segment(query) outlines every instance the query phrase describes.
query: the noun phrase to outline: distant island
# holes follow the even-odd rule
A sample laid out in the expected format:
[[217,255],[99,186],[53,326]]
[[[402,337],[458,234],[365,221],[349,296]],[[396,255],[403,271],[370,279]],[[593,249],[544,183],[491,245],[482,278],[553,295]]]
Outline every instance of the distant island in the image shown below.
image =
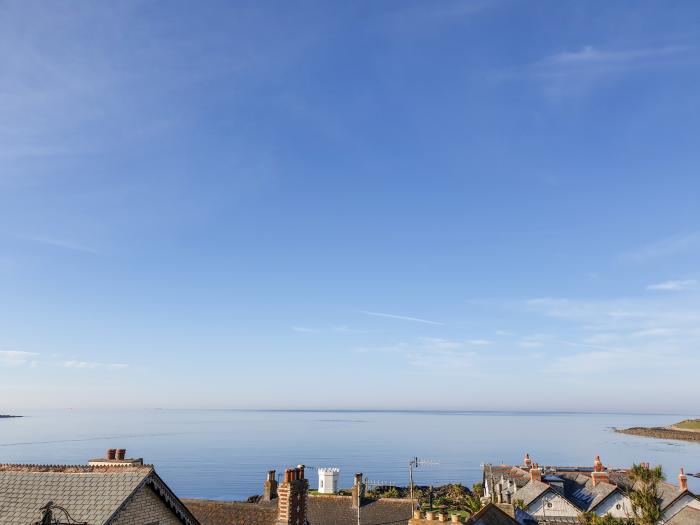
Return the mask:
[[15,415],[6,415],[0,414],[0,418],[16,418],[21,417],[23,416]]
[[616,432],[627,434],[654,438],[693,441],[700,442],[700,419],[689,419],[664,427],[633,427],[625,429],[615,429]]

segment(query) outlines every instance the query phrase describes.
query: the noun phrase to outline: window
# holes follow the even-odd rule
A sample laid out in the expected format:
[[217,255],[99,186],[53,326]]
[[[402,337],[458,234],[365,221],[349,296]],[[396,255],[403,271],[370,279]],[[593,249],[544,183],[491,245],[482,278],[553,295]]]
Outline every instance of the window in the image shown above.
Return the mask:
[[547,508],[552,508],[553,504],[551,502],[547,502]]

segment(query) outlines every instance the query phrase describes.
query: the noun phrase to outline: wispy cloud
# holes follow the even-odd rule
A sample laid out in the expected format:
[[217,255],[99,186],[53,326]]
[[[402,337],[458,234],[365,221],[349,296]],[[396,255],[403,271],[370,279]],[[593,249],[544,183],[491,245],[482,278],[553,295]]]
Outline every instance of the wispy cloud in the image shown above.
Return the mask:
[[86,369],[98,369],[98,368],[114,370],[123,370],[129,367],[128,365],[123,363],[106,363],[86,361],[74,360],[66,360],[59,364],[65,368]]
[[39,354],[33,352],[19,351],[0,351],[0,365],[11,366],[18,366],[35,363]]
[[650,285],[646,286],[647,290],[658,291],[679,291],[692,290],[697,289],[700,283],[696,280],[692,279],[693,280],[675,280],[667,281],[660,283]]
[[74,360],[63,361],[62,366],[66,368],[94,369],[100,366],[100,364],[95,362],[80,361]]
[[599,49],[592,46],[586,46],[576,51],[565,51],[554,54],[545,58],[539,62],[539,66],[571,66],[592,65],[596,66],[609,65],[619,66],[624,65],[652,65],[666,63],[668,56],[676,56],[680,53],[688,52],[689,48],[678,46],[671,46],[655,48],[612,50]]
[[378,331],[374,330],[370,330],[354,328],[347,325],[337,325],[333,327],[333,331],[341,333],[363,334],[374,333]]
[[562,51],[543,58],[530,66],[530,70],[534,78],[542,83],[548,96],[555,98],[586,94],[594,87],[602,82],[621,77],[632,71],[664,67],[670,67],[686,65],[692,61],[697,61],[694,48],[679,46],[665,46],[654,48],[605,49],[589,45],[574,51]]
[[103,253],[96,249],[86,245],[63,239],[39,236],[17,236],[22,240],[44,245],[64,250],[91,254],[92,255],[102,255]]
[[624,253],[618,258],[622,261],[633,262],[643,262],[648,260],[685,254],[700,249],[700,232],[690,232],[692,233],[677,234],[649,244],[638,249]]
[[320,330],[315,329],[307,327],[299,326],[294,326],[291,328],[293,332],[309,334],[316,333],[320,333]]
[[17,367],[15,366],[43,366],[78,369],[95,369],[99,368],[117,370],[123,370],[129,366],[123,363],[111,363],[88,361],[76,359],[62,360],[58,354],[51,354],[47,356],[36,352],[18,351],[6,351],[0,351],[0,365]]
[[425,319],[420,318],[394,314],[388,313],[369,311],[362,311],[363,314],[378,317],[380,317],[401,320],[433,325],[444,325],[444,323]]

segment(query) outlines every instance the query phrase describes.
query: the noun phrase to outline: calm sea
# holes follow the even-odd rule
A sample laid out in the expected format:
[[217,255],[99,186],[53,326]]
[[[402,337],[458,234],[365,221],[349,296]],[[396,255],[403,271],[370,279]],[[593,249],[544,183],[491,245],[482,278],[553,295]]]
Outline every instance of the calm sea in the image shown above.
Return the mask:
[[[72,411],[28,412],[24,418],[0,419],[0,463],[84,463],[92,457],[101,457],[107,448],[127,448],[129,457],[140,457],[156,466],[158,472],[179,496],[219,499],[242,499],[261,492],[266,470],[306,464],[312,486],[318,482],[313,467],[330,466],[341,468],[341,486],[350,486],[354,472],[361,472],[372,481],[407,485],[409,460],[415,456],[435,463],[418,467],[414,478],[419,485],[458,482],[469,485],[481,479],[481,463],[520,462],[526,451],[540,464],[590,465],[598,453],[606,465],[622,467],[641,460],[663,465],[673,482],[681,465],[689,472],[700,472],[700,444],[643,438],[614,433],[610,427],[661,425],[677,421],[688,416],[606,414],[471,412],[366,412],[175,410],[137,411]],[[700,479],[689,479],[690,488],[700,491]]]

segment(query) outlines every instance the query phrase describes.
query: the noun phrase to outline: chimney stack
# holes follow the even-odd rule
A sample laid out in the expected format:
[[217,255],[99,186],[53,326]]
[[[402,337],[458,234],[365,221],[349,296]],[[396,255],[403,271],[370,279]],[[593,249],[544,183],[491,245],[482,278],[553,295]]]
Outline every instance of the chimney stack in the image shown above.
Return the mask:
[[277,471],[273,470],[268,471],[266,480],[264,483],[264,487],[262,499],[268,502],[276,498],[277,496],[277,490],[278,484],[276,480],[276,472]]
[[682,466],[678,477],[679,483],[679,489],[681,492],[688,491],[687,478],[687,477],[684,472],[684,468]]
[[531,481],[541,481],[541,476],[542,472],[538,464],[534,464],[532,468],[530,470],[530,477]]
[[528,469],[532,467],[532,461],[530,458],[529,453],[526,453],[524,459],[523,463],[526,469],[527,468]]
[[602,482],[609,483],[609,475],[602,463],[599,455],[597,455],[594,461],[593,472],[591,473],[591,477],[593,486],[595,486]]
[[278,512],[277,525],[304,525],[306,522],[307,510],[308,482],[304,477],[304,466],[300,465],[295,469],[285,469],[284,483],[277,487],[278,499]]
[[358,508],[362,506],[363,500],[365,496],[365,485],[362,480],[362,473],[355,473],[354,484],[352,488],[352,504],[353,508]]

